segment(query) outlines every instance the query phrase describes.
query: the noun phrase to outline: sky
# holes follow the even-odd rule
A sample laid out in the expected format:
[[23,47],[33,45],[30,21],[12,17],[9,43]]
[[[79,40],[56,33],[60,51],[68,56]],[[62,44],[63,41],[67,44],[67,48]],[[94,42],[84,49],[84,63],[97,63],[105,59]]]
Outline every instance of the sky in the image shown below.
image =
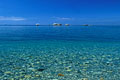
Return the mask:
[[57,23],[68,24],[98,24],[105,25],[103,24],[112,25],[110,24],[120,25],[120,0],[0,0],[0,24],[37,24],[35,23],[44,24],[51,24],[55,22]]

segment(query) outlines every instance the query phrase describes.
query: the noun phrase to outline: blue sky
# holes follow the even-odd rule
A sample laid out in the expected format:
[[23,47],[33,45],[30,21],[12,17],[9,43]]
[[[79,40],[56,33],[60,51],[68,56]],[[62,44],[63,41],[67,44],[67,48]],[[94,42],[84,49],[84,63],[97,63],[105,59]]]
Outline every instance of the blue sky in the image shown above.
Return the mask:
[[37,23],[44,24],[51,24],[55,22],[61,23],[66,24],[64,23],[77,24],[120,24],[120,0],[0,0],[0,24],[33,24]]

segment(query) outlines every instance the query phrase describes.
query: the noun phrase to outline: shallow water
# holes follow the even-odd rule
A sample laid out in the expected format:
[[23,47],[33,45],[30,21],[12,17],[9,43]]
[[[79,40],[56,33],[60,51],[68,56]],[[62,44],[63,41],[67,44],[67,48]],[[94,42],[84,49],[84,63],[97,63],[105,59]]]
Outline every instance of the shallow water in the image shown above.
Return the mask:
[[8,80],[61,80],[120,80],[120,54],[120,26],[68,26],[70,27],[63,26],[59,27],[47,26],[38,26],[40,27],[32,26],[0,26],[0,69],[1,67],[0,74],[0,79],[3,80],[7,79]]

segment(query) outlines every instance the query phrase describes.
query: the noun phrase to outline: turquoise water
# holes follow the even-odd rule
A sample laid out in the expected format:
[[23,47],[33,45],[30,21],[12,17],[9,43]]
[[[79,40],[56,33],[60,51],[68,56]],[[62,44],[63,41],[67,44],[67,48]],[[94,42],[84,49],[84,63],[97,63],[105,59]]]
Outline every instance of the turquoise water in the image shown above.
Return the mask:
[[120,80],[120,26],[68,26],[70,27],[63,26],[59,27],[47,26],[38,26],[40,27],[32,26],[0,26],[0,69],[1,67],[0,74],[0,80],[53,80]]

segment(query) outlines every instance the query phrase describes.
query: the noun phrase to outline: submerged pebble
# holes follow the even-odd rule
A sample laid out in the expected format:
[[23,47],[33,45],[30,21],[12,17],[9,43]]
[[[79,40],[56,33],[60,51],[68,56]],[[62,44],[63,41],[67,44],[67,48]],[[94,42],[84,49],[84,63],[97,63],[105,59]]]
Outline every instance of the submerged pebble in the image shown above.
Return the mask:
[[5,74],[11,74],[11,72],[10,71],[6,71]]
[[63,74],[59,73],[58,76],[65,76]]
[[39,71],[41,72],[45,70],[46,69],[40,68],[36,70]]
[[0,76],[4,75],[4,72],[0,70]]
[[102,78],[101,76],[100,80],[104,80],[103,76]]
[[29,75],[25,75],[24,77],[29,79],[30,78],[33,76]]
[[78,79],[81,80],[88,80],[88,78],[80,78],[82,79]]

